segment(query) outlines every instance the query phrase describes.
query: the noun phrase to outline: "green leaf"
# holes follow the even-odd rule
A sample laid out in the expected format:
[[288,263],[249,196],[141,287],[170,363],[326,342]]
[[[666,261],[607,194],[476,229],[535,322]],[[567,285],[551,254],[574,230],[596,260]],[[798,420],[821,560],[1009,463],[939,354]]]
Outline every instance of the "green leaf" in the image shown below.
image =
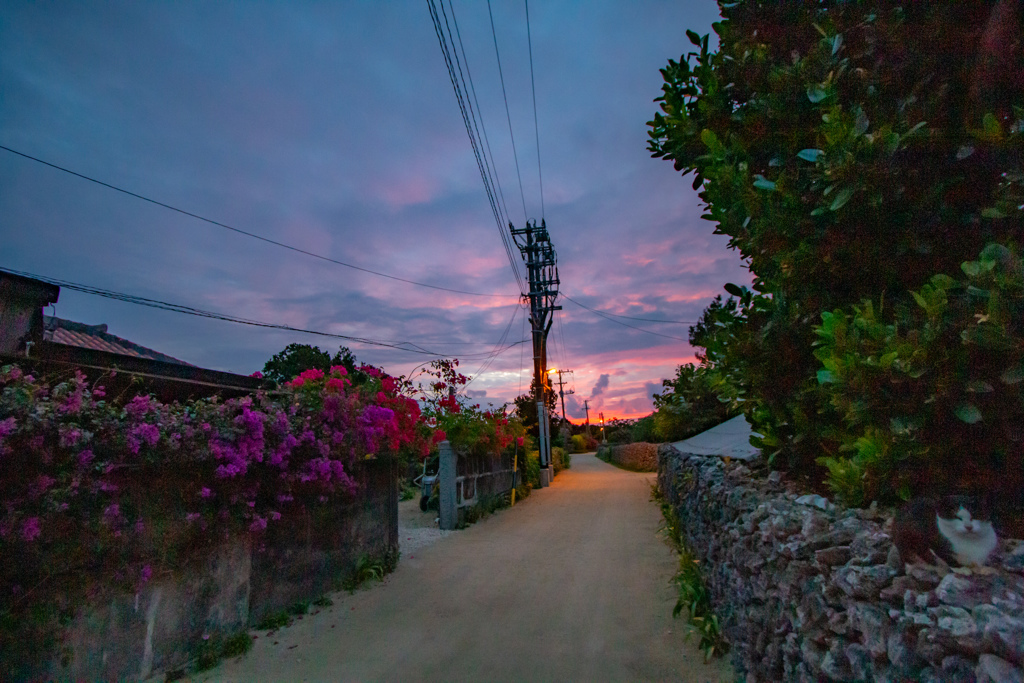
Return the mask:
[[723,286],[726,292],[734,296],[741,297],[743,293],[742,289],[738,286],[732,283],[727,283]]
[[832,372],[828,370],[823,369],[817,371],[817,380],[819,384],[825,384],[832,383],[836,382],[836,378]]
[[686,30],[686,35],[690,42],[699,48],[701,45],[701,37],[695,32],[691,30]]
[[852,196],[854,192],[854,188],[851,186],[844,186],[837,194],[829,208],[833,212],[838,210],[846,204]]
[[902,139],[906,139],[910,137],[916,133],[920,129],[927,125],[927,122],[923,121],[914,126],[906,133],[902,137]]
[[886,369],[890,368],[898,357],[898,352],[894,351],[885,354],[881,356],[879,360],[879,364],[881,368]]
[[800,151],[797,155],[798,158],[814,163],[815,163],[825,154],[821,149],[808,148]]
[[816,85],[809,86],[807,90],[807,98],[813,103],[817,104],[827,97],[827,93],[821,85],[815,84]]
[[983,127],[986,135],[996,138],[1001,138],[1003,133],[1001,126],[999,122],[991,112],[985,114],[983,118]]
[[974,424],[982,420],[982,415],[979,409],[971,403],[964,403],[955,410],[955,415],[962,421],[968,424]]
[[841,47],[843,43],[843,38],[842,34],[838,34],[832,38],[832,54],[833,56],[838,52]]
[[1019,364],[1006,369],[1000,376],[1001,381],[1006,384],[1017,384],[1024,380],[1024,367]]
[[981,252],[978,259],[984,262],[997,262],[1012,257],[1012,254],[1008,248],[998,243],[989,243]]
[[961,268],[965,274],[971,277],[975,277],[979,275],[981,271],[981,265],[975,261],[969,261],[961,263]]
[[937,288],[944,290],[950,289],[956,286],[957,282],[951,277],[945,274],[939,274],[933,275],[930,280],[931,284]]
[[721,144],[715,133],[709,129],[703,129],[700,136],[701,140],[710,150],[715,151],[721,148]]
[[982,210],[981,214],[982,218],[997,219],[1005,218],[1006,214],[996,207],[989,207]]
[[776,183],[765,179],[761,174],[756,174],[753,186],[758,189],[770,191],[776,191]]
[[911,291],[912,296],[921,308],[927,310],[929,308],[927,300],[918,292],[914,291]]
[[864,134],[869,129],[869,120],[862,110],[857,112],[857,114],[853,132],[854,137],[858,137]]

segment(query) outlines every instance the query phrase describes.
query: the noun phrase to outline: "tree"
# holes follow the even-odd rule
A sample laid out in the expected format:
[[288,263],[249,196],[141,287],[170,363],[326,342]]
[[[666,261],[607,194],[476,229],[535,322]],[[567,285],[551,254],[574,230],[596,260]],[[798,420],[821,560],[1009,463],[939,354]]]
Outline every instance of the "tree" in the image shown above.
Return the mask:
[[785,3],[749,0],[720,4],[723,20],[713,25],[721,47],[712,53],[708,37],[686,32],[697,49],[665,67],[661,109],[649,123],[651,156],[668,159],[684,174],[691,173],[717,234],[725,234],[755,275],[752,290],[731,285],[726,290],[738,299],[736,320],[716,332],[716,373],[731,384],[731,397],[744,408],[776,466],[814,469],[821,452],[839,452],[835,428],[843,419],[818,380],[820,365],[813,352],[823,313],[873,299],[888,306],[915,305],[912,295],[937,274],[954,275],[990,242],[1020,243],[1024,235],[1024,182],[1020,151],[1024,145],[1024,67],[1021,50],[1012,47],[1020,34],[1019,0],[918,3],[848,2]]
[[279,384],[289,381],[305,370],[315,368],[327,372],[333,366],[344,366],[349,375],[354,375],[356,371],[356,358],[347,347],[340,347],[333,357],[326,351],[322,351],[319,347],[303,344],[292,343],[265,363],[263,371],[264,376]]
[[[538,425],[537,408],[535,395],[532,391],[531,393],[519,396],[514,399],[515,413],[518,418],[526,428],[529,434],[535,438],[539,438]],[[552,391],[547,391],[547,405],[549,418],[557,418],[556,408],[557,404],[556,394]]]

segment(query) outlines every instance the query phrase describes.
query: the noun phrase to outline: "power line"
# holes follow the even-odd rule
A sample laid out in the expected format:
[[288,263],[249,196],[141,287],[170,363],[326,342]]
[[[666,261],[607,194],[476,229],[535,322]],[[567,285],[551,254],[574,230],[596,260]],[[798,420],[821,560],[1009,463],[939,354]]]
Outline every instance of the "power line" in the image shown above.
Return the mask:
[[0,149],[39,163],[102,186],[187,216],[288,250],[341,266],[385,278],[421,287],[473,296],[490,297],[518,297],[519,295],[472,292],[414,281],[337,260],[225,224],[173,206],[94,178],[2,145]]
[[545,214],[544,207],[543,182],[541,168],[539,137],[539,128],[537,116],[536,97],[532,51],[532,42],[529,17],[528,4],[528,0],[524,0],[524,4],[526,9],[526,19],[528,39],[530,68],[531,82],[531,87],[533,98],[533,108],[535,123],[535,132],[537,152],[538,169],[540,192],[541,206],[542,210],[541,215],[543,219]]
[[509,128],[510,136],[519,184],[524,213],[524,221],[528,217],[520,172],[514,139],[507,96],[501,66],[495,27],[491,5],[491,1],[487,0],[493,39],[501,84]]
[[[587,309],[609,316],[626,319],[633,320],[656,323],[673,324],[680,324],[693,325],[698,324],[698,321],[684,321],[674,320],[652,319],[615,314],[607,311],[597,311],[594,309]],[[574,301],[572,302],[587,308],[578,302]],[[562,296],[568,299],[569,297],[563,293]]]
[[505,342],[515,320],[522,306],[517,306],[494,350],[491,354],[481,365],[474,374],[470,375],[470,379],[463,388],[464,391],[474,380],[482,375],[491,365],[498,356],[505,351],[512,347],[500,348]]
[[624,323],[614,319],[611,315],[589,307],[571,298],[563,293],[562,296],[573,303],[602,317],[610,321],[623,326],[650,334],[657,336],[680,341],[688,342],[688,339],[659,333]]
[[[499,194],[503,198],[499,186],[496,194],[497,179],[491,180],[490,166],[493,166],[493,157],[488,165],[487,152],[478,138],[477,116],[469,97],[469,89],[466,85],[466,78],[463,74],[461,65],[465,58],[465,53],[463,48],[463,61],[459,60],[451,27],[443,0],[439,12],[433,0],[427,0],[428,6],[450,79],[477,164],[505,251],[520,291],[525,288],[509,244],[509,240],[504,231],[502,213],[503,206],[499,199]],[[456,33],[459,33],[453,7],[451,7],[452,18],[456,26]],[[443,15],[445,24],[440,21]],[[452,48],[448,47],[451,38]],[[469,70],[467,61],[466,66],[467,74]],[[462,91],[466,91],[465,99]]]
[[[296,332],[346,340],[351,342],[390,348],[406,352],[443,357],[449,356],[424,349],[406,341],[378,340],[307,329],[249,319],[203,310],[188,306],[123,293],[5,268],[0,268],[0,272],[30,278],[76,291],[133,304],[194,316],[265,328]],[[524,339],[513,343],[509,347],[529,341]],[[477,354],[478,358],[489,354]]]

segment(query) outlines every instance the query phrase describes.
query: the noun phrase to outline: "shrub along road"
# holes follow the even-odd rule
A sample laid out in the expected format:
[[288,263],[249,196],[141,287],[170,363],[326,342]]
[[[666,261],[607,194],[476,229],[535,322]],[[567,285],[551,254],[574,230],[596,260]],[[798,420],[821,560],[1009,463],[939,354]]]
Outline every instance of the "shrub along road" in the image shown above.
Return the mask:
[[661,512],[649,498],[654,475],[621,471],[588,454],[573,456],[572,469],[562,472],[549,488],[536,491],[524,502],[422,548],[404,552],[397,570],[385,582],[351,594],[333,594],[334,605],[271,634],[258,632],[252,651],[196,678],[203,681],[571,681],[733,681],[730,666],[718,660],[706,665],[693,637],[687,641],[685,620],[670,617],[676,596],[670,580],[676,569],[676,557],[657,534]]

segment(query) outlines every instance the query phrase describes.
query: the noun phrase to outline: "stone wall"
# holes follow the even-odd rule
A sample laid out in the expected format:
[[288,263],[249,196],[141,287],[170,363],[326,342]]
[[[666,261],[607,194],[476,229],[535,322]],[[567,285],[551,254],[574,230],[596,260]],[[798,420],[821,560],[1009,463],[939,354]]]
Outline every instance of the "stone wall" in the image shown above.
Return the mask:
[[1024,662],[1024,543],[1002,540],[990,567],[970,569],[915,565],[904,567],[890,539],[891,511],[843,509],[816,495],[802,495],[777,472],[756,478],[745,465],[712,457],[683,454],[664,444],[658,452],[658,487],[680,517],[684,540],[700,560],[715,612],[732,647],[733,663],[748,681],[1021,681]]
[[641,443],[621,444],[617,445],[603,444],[598,448],[598,457],[631,470],[645,472],[656,472],[658,467],[657,461],[658,445],[649,443],[639,442]]
[[337,581],[350,573],[361,554],[377,557],[397,550],[397,473],[391,461],[366,461],[352,471],[360,485],[356,498],[317,514],[281,520],[262,536],[229,538],[175,573],[157,574],[135,594],[125,594],[98,587],[90,604],[83,607],[65,631],[60,650],[52,662],[32,678],[51,680],[141,680],[188,665],[205,636],[230,635],[259,623],[264,617],[299,602],[312,600],[337,588]]

